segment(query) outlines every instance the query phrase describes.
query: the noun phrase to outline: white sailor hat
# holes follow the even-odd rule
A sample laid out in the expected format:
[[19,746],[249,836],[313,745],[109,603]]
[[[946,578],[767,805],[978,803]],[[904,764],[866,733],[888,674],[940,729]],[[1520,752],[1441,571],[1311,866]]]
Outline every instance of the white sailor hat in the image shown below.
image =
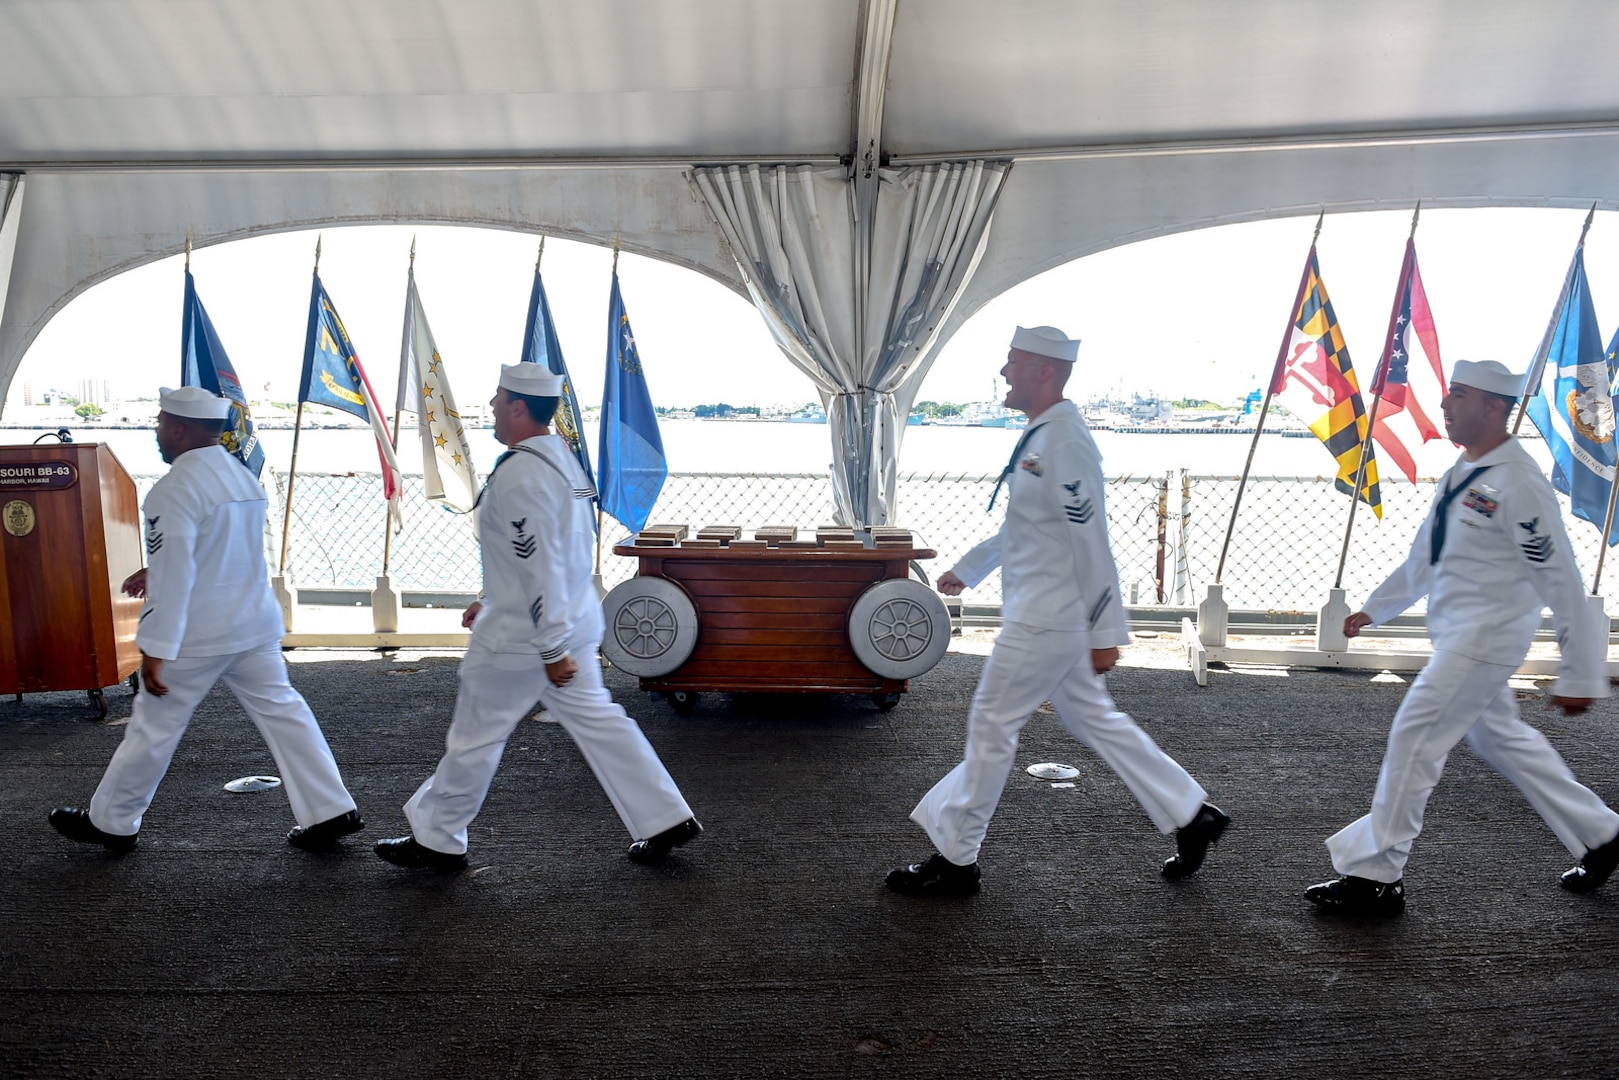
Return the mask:
[[203,420],[224,420],[229,416],[231,401],[198,386],[185,386],[177,389],[160,388],[160,410],[172,416]]
[[1064,332],[1057,328],[1049,326],[1041,326],[1030,328],[1017,326],[1010,348],[1054,359],[1072,362],[1076,360],[1080,339],[1069,339]]
[[1498,395],[1515,398],[1520,396],[1524,387],[1524,376],[1512,372],[1503,364],[1495,360],[1478,361],[1458,360],[1454,366],[1450,383],[1464,385]]
[[532,362],[521,362],[517,364],[502,366],[498,384],[512,393],[535,397],[558,397],[562,394],[563,380],[562,376],[554,374],[542,365]]

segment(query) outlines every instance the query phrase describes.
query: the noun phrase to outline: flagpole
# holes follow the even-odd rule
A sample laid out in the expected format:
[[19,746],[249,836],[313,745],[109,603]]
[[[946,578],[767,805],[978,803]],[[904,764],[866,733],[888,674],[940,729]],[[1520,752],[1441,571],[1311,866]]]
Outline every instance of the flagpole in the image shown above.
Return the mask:
[[[278,571],[278,576],[284,576],[287,554],[291,512],[302,418],[305,402],[300,399],[296,413],[294,439],[288,477],[286,503],[283,520],[283,532]],[[312,276],[317,275],[321,249],[322,237],[318,234]]]
[[[1527,410],[1528,403],[1540,386],[1546,361],[1549,356],[1552,339],[1566,303],[1571,286],[1575,260],[1571,259],[1563,288],[1553,310],[1552,317],[1545,332],[1526,376],[1524,389],[1512,430],[1513,436],[1518,433]],[[1576,246],[1576,258],[1582,249],[1588,232],[1593,222],[1597,202],[1594,201],[1583,225],[1579,240]],[[1604,535],[1604,552],[1606,549],[1606,535]]]
[[[1375,424],[1381,401],[1380,385],[1385,381],[1391,351],[1386,342],[1384,354],[1380,359],[1369,389],[1373,391],[1372,402],[1368,415],[1366,436],[1362,444],[1353,490],[1350,510],[1333,589],[1341,588],[1355,519],[1366,473],[1368,469],[1374,440]],[[1420,200],[1418,200],[1412,219],[1407,251],[1394,297],[1395,313],[1399,310],[1402,301],[1400,284],[1404,282],[1409,268],[1405,263],[1411,259],[1411,246],[1420,216]],[[1391,311],[1391,324],[1395,315]]]
[[[598,592],[601,592],[601,571],[602,533],[603,512],[598,498],[597,507],[597,519],[595,565],[595,581],[598,587]],[[612,274],[615,280],[620,248],[619,236],[615,236],[613,255]],[[582,421],[582,415],[575,419],[580,428],[581,439],[583,437]],[[542,238],[541,252],[543,255],[543,236]],[[536,270],[538,273],[538,260]]]
[[1607,552],[1609,548],[1608,540],[1611,534],[1615,515],[1616,504],[1619,500],[1619,483],[1611,483],[1609,500],[1607,506],[1598,561],[1591,590],[1591,596],[1599,596],[1600,584]]
[[[1275,392],[1276,375],[1282,368],[1308,282],[1311,259],[1307,257],[1290,317],[1261,409],[1242,473],[1217,567],[1214,584],[1219,585],[1223,582],[1223,571],[1246,484],[1266,417]],[[1324,221],[1324,207],[1318,216],[1310,249],[1312,255]]]
[[[385,534],[382,574],[386,578],[389,574],[391,551],[391,509],[385,505]],[[396,410],[394,416],[394,423],[390,436],[390,441],[396,454],[398,449],[399,430],[402,418],[402,393],[396,393]],[[402,348],[399,382],[401,389],[406,385],[407,374],[406,367],[408,355]],[[416,252],[416,237],[413,235],[409,258],[408,283],[413,281],[413,271]],[[408,335],[410,314],[409,291],[407,291],[406,330]]]

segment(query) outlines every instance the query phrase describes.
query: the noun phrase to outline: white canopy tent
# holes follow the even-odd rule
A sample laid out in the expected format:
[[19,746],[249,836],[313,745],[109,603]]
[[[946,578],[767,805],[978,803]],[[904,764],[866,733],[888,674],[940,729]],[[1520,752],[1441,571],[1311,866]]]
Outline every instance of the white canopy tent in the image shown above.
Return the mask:
[[[0,9],[0,401],[29,343],[70,299],[97,282],[182,249],[188,229],[197,245],[336,223],[417,222],[491,226],[607,243],[690,267],[753,296],[786,352],[831,401],[839,510],[852,520],[886,521],[903,414],[938,347],[985,301],[1040,271],[1112,246],[1190,228],[1286,215],[1398,206],[1619,205],[1619,75],[1593,47],[1619,33],[1619,6],[1597,0],[1433,0],[1253,0],[1226,5],[1164,0],[538,0],[289,0],[269,6],[249,0],[13,0]],[[819,246],[771,254],[765,217]],[[803,199],[770,201],[779,184],[746,185],[751,168],[799,186]],[[824,318],[813,334],[788,316],[818,296]]]

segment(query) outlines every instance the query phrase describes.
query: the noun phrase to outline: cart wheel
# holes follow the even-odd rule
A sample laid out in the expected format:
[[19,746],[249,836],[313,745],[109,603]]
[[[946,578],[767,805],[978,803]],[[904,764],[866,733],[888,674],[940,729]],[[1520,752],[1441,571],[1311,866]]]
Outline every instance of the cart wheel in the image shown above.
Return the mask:
[[890,711],[898,705],[901,699],[901,693],[877,693],[870,696],[873,704],[879,711],[886,712]]
[[100,687],[87,691],[90,700],[97,710],[96,720],[105,720],[109,714],[109,710],[104,692]]
[[698,618],[695,606],[685,591],[673,581],[655,577],[637,577],[615,587],[602,602],[605,629],[601,652],[616,669],[641,678],[657,678],[673,672],[687,660],[695,646],[698,634]]
[[862,664],[876,674],[886,679],[905,680],[920,676],[936,665],[948,649],[950,634],[950,620],[942,600],[933,591],[913,580],[896,578],[875,583],[865,590],[856,601],[849,616],[848,628],[851,647]]
[[678,713],[687,714],[694,709],[699,699],[699,694],[691,691],[677,691],[668,693],[668,700],[671,705]]

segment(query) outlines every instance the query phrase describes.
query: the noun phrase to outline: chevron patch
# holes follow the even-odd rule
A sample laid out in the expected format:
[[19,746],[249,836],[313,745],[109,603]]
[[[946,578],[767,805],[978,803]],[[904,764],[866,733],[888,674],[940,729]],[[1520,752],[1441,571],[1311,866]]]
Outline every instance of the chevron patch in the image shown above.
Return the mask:
[[148,554],[154,554],[161,549],[164,539],[164,534],[155,528],[162,515],[147,518],[148,524],[146,539]]
[[1064,509],[1070,522],[1083,525],[1087,524],[1094,518],[1094,503],[1088,498],[1077,504],[1065,504]]
[[529,559],[537,549],[537,543],[534,537],[525,533],[526,518],[511,522],[516,534],[512,541],[515,554],[521,559]]
[[1526,558],[1535,563],[1545,563],[1554,553],[1554,546],[1551,537],[1537,533],[1539,517],[1526,522],[1519,522],[1519,527],[1525,530],[1528,535],[1519,545]]

